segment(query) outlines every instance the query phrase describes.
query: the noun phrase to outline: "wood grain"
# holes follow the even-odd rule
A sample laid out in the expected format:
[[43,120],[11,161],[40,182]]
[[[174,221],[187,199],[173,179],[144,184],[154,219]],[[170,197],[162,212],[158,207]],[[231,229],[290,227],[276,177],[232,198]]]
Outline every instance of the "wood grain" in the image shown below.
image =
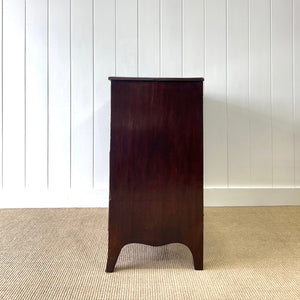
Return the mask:
[[202,79],[194,81],[154,81],[128,80],[112,80],[111,113],[110,183],[109,242],[107,272],[112,272],[121,248],[125,245],[131,243],[141,243],[156,246],[177,242],[182,243],[189,247],[193,255],[195,269],[203,269],[203,243],[202,239],[203,225],[203,156]]

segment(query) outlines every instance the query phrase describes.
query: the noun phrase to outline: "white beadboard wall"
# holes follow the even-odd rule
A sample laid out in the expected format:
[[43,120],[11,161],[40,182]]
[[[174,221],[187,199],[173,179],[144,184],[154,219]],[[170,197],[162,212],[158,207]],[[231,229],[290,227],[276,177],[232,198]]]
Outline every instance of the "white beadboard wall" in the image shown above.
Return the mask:
[[242,205],[300,205],[300,0],[1,0],[0,25],[1,40],[0,55],[0,88],[1,92],[0,119],[0,208],[15,207],[63,207],[108,206],[110,102],[110,83],[107,76],[127,76],[204,77],[205,169],[205,206]]

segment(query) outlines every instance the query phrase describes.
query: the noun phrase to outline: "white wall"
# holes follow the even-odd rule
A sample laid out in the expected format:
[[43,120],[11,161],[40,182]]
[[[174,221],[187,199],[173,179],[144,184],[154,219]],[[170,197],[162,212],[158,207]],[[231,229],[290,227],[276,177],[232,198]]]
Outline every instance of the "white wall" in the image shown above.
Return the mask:
[[1,0],[1,71],[0,140],[0,180],[1,184],[0,207],[103,206],[108,205],[110,94],[108,76],[152,76],[181,77],[198,76],[205,77],[205,205],[251,205],[300,204],[300,0],[92,0]]

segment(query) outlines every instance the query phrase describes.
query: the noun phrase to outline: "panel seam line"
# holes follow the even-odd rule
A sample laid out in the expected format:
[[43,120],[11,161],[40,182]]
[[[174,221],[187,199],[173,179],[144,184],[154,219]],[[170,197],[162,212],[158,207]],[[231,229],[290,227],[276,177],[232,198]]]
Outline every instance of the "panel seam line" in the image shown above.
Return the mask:
[[296,101],[295,82],[295,69],[294,65],[295,61],[295,22],[294,7],[295,3],[294,0],[292,0],[292,88],[293,108],[293,157],[293,162],[294,180],[294,187],[296,187]]
[[69,19],[70,33],[69,49],[70,61],[70,87],[69,85],[70,93],[70,122],[69,126],[70,132],[70,148],[69,169],[70,167],[69,176],[69,180],[70,190],[72,186],[72,19],[71,15],[72,11],[72,0],[70,0],[70,16],[69,14],[70,20]]
[[272,80],[273,82],[272,69],[272,41],[272,0],[270,0],[270,96],[271,116],[271,142],[272,146],[271,148],[272,154],[271,152],[272,158],[272,187],[274,187],[274,140],[273,121],[273,93],[272,88],[273,90],[273,85]]
[[27,113],[27,104],[26,106],[27,100],[27,81],[26,77],[27,69],[27,59],[26,61],[27,55],[27,0],[25,0],[24,4],[25,8],[24,15],[24,175],[23,173],[24,179],[24,188],[26,188],[27,183],[26,179],[27,169],[27,142],[26,144],[27,138],[27,117],[26,119]]
[[93,124],[92,127],[92,189],[94,189],[95,183],[95,0],[92,0],[92,103],[92,110],[93,108],[92,115],[92,120]]
[[49,128],[50,130],[49,125],[49,13],[50,15],[49,6],[49,0],[47,0],[47,187],[49,190]]
[[226,140],[227,154],[227,188],[229,188],[229,133],[228,114],[228,0],[226,0],[226,97],[225,95],[226,103],[226,134],[227,142]]

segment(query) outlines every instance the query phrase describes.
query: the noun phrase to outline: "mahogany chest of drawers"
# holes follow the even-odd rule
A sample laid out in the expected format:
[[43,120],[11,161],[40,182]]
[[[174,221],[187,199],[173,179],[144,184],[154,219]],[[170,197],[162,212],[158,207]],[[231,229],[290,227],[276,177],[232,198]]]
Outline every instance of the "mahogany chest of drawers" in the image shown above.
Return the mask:
[[111,129],[110,152],[109,232],[108,255],[106,271],[113,272],[118,257],[122,247],[130,243],[141,243],[154,246],[158,246],[171,243],[182,243],[189,248],[193,256],[195,270],[203,269],[203,91],[203,78],[130,78],[110,77],[111,83]]

